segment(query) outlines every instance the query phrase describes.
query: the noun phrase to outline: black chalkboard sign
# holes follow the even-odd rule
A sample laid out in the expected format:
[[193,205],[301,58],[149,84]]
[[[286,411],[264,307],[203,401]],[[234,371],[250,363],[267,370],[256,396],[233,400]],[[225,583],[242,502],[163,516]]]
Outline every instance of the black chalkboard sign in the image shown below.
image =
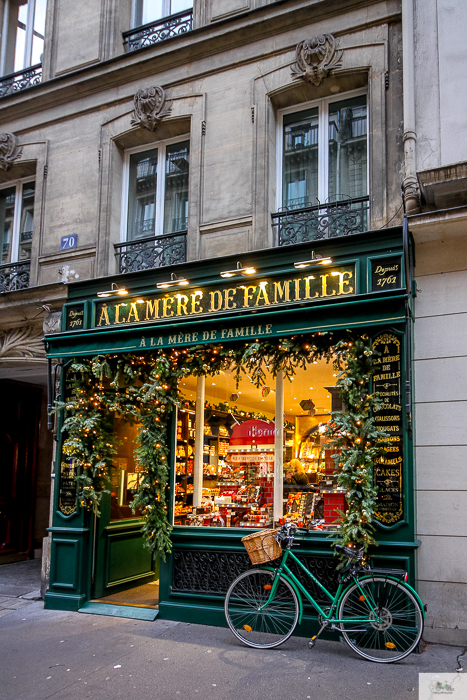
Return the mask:
[[67,307],[66,312],[66,330],[80,330],[84,328],[84,303],[80,303],[82,304],[77,304]]
[[401,339],[393,333],[383,333],[373,340],[373,348],[381,354],[373,360],[377,368],[373,378],[373,391],[378,393],[383,402],[383,407],[373,413],[377,429],[388,434],[389,445],[384,455],[378,459],[374,465],[374,484],[378,491],[376,513],[377,521],[387,525],[393,525],[403,520],[403,441],[402,366]]
[[60,513],[66,516],[73,514],[77,508],[77,493],[76,468],[73,460],[65,460],[60,462],[59,487],[59,503],[58,505]]
[[385,258],[379,258],[371,261],[371,285],[372,291],[382,291],[401,288],[402,284],[402,265],[400,256],[396,256]]

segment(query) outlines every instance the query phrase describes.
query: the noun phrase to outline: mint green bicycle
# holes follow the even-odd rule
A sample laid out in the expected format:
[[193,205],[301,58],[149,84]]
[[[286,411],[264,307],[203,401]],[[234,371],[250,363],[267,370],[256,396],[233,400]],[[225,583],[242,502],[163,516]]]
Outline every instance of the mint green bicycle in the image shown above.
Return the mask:
[[[259,534],[265,537],[273,537],[282,549],[282,558],[275,567],[265,565],[246,571],[231,584],[225,599],[225,615],[230,629],[239,640],[250,647],[265,649],[280,646],[290,637],[303,616],[302,594],[317,611],[321,628],[308,644],[312,648],[323,629],[338,631],[350,647],[365,659],[379,663],[390,663],[399,661],[409,655],[419,644],[423,632],[425,608],[416,591],[406,583],[407,575],[404,571],[360,566],[364,550],[355,550],[348,547],[337,547],[347,556],[348,564],[340,570],[337,592],[333,596],[291,551],[296,529],[294,524],[288,524],[276,531],[266,531]],[[287,565],[290,558],[299,566],[329,600],[329,604],[322,608],[300,582]]]

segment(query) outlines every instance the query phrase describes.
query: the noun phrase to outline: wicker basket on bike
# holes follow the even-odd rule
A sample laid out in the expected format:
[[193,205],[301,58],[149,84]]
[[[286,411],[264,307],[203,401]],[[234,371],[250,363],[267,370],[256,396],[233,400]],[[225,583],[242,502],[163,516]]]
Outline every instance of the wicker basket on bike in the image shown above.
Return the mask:
[[253,565],[261,564],[272,561],[281,556],[282,552],[280,545],[276,540],[275,535],[279,532],[279,528],[275,529],[265,530],[253,533],[243,538],[242,541]]

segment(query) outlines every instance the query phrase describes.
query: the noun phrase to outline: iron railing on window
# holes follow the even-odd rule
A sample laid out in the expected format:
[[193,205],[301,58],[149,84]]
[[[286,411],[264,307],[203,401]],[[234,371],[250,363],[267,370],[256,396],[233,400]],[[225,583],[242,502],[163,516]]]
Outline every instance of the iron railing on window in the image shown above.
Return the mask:
[[304,202],[291,207],[284,207],[277,212],[272,214],[272,222],[278,231],[278,245],[282,246],[291,244],[345,236],[360,233],[368,229],[369,196],[354,198],[345,198],[339,197],[337,201],[314,205]]
[[0,265],[0,293],[15,291],[25,289],[29,287],[30,272],[31,260],[25,260],[25,261],[9,263]]
[[117,257],[118,267],[119,273],[123,273],[137,271],[174,265],[178,263],[186,262],[186,231],[176,232],[176,233],[144,238],[136,241],[115,244],[115,253]]
[[188,32],[192,30],[193,22],[193,10],[189,9],[169,16],[161,19],[135,28],[122,33],[124,46],[126,47],[127,52],[133,51]]
[[41,63],[7,75],[0,78],[0,97],[16,93],[30,87],[42,83],[42,65]]

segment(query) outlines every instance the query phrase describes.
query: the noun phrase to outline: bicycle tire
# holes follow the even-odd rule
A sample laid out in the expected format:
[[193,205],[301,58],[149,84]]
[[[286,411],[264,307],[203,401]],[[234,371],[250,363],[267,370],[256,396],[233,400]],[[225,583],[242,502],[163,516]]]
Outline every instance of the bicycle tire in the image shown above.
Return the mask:
[[[414,650],[420,641],[423,631],[424,617],[419,601],[405,584],[385,576],[369,576],[359,580],[359,587],[355,584],[345,591],[339,605],[338,614],[339,619],[369,615],[369,620],[364,623],[357,622],[340,623],[343,637],[349,646],[358,654],[368,660],[379,663],[391,663],[402,660]],[[368,601],[372,604],[375,612],[372,611]]]
[[292,634],[297,624],[299,613],[299,604],[296,592],[286,579],[281,578],[274,599],[263,611],[257,609],[267,601],[274,578],[274,573],[266,570],[258,569],[252,569],[240,575],[230,586],[227,593],[224,606],[226,619],[230,629],[241,642],[251,647],[264,649],[277,647],[285,642]]

